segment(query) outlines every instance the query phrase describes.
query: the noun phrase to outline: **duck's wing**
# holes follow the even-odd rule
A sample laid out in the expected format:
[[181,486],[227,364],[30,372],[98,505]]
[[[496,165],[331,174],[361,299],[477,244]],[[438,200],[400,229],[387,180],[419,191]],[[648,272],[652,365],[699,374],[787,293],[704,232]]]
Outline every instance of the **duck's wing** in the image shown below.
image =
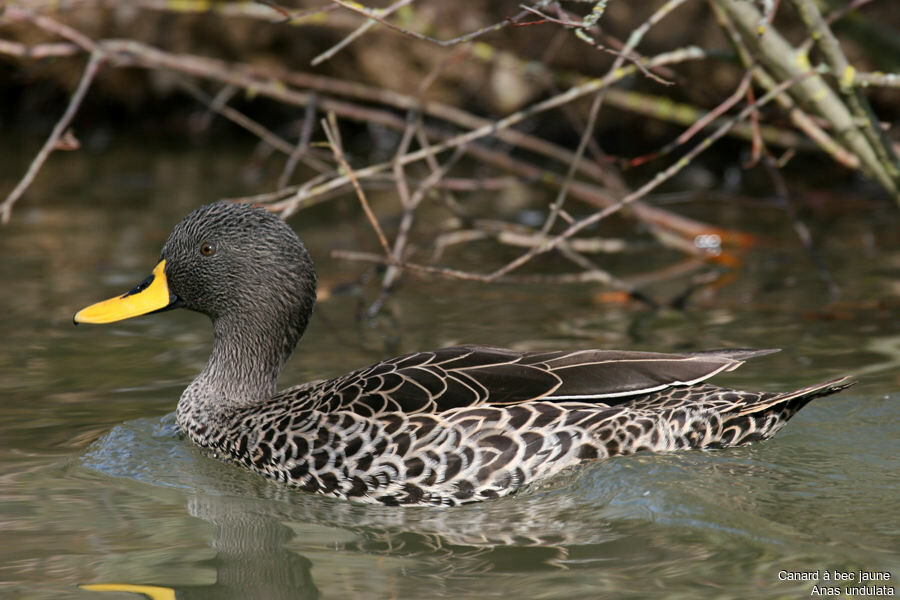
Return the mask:
[[285,391],[286,395],[305,395],[324,411],[349,410],[366,416],[389,412],[421,413],[437,413],[460,407],[513,405],[537,400],[594,402],[607,405],[618,404],[634,396],[675,386],[695,384],[721,372],[733,370],[749,358],[770,353],[776,350],[727,350],[679,354],[598,350],[562,351],[519,351],[483,346],[467,345],[405,355],[378,363],[336,379]]

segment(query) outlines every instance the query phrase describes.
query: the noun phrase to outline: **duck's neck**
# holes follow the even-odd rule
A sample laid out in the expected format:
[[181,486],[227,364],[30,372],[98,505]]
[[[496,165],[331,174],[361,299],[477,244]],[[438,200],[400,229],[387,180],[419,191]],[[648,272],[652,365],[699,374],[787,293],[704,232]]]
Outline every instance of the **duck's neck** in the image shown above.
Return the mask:
[[214,321],[215,338],[209,361],[203,370],[185,390],[179,401],[176,413],[178,424],[193,437],[193,430],[213,429],[237,410],[262,404],[276,393],[277,378],[288,357],[302,334],[302,328],[281,322],[256,322],[255,315],[244,314],[237,318],[222,317]]

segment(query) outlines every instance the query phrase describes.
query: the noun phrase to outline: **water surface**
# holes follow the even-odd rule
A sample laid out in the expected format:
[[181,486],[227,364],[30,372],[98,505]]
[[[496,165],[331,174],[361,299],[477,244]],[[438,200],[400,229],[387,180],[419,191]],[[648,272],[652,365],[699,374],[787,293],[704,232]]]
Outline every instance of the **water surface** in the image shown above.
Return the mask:
[[[647,598],[809,598],[813,582],[786,580],[786,574],[812,571],[891,572],[894,594],[900,591],[900,331],[898,213],[886,206],[865,213],[811,215],[824,260],[844,291],[834,302],[779,212],[712,202],[697,207],[708,219],[767,233],[768,245],[750,255],[734,281],[696,293],[684,313],[602,303],[599,287],[495,286],[409,278],[374,322],[356,318],[378,291],[372,284],[353,285],[368,267],[329,258],[331,249],[378,249],[352,199],[293,217],[291,224],[307,242],[330,292],[281,380],[284,385],[343,372],[396,353],[468,342],[535,348],[607,347],[670,351],[719,347],[783,347],[784,352],[752,362],[723,382],[746,387],[785,389],[848,373],[860,379],[857,387],[808,405],[773,441],[724,451],[634,456],[590,464],[510,498],[448,510],[358,505],[297,492],[206,456],[177,435],[171,415],[180,392],[203,365],[212,339],[207,318],[177,310],[103,327],[72,327],[71,316],[79,307],[130,288],[150,271],[171,225],[198,204],[249,191],[240,184],[240,159],[226,154],[56,155],[0,234],[0,490],[0,596],[14,598],[126,598],[135,596],[82,591],[78,584],[117,582],[171,587],[183,598]],[[672,257],[651,246],[645,251],[597,260],[613,269],[653,266],[654,256]],[[459,266],[480,269],[490,245],[458,253]],[[396,213],[386,197],[380,207],[389,228]],[[657,287],[660,298],[680,291],[678,281]],[[6,165],[4,189],[19,175]]]

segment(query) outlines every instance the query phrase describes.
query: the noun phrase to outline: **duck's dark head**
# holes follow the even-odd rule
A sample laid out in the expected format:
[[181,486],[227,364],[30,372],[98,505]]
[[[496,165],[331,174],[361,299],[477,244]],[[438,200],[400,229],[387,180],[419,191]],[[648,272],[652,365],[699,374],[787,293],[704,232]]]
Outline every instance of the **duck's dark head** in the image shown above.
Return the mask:
[[305,329],[314,304],[316,292],[316,276],[312,262],[304,246],[288,225],[265,209],[239,204],[219,202],[196,209],[175,226],[161,252],[160,261],[150,276],[126,294],[87,307],[75,315],[75,323],[106,323],[177,307],[183,307],[207,314],[216,325],[217,335],[224,326],[263,329],[280,336],[287,334],[295,344]]

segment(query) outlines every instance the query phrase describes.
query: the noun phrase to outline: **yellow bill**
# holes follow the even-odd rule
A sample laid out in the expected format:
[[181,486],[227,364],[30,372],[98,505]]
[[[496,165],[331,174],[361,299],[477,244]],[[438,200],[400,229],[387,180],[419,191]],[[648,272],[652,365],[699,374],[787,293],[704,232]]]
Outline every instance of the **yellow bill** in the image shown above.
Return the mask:
[[175,298],[169,289],[167,279],[164,272],[165,266],[165,260],[161,260],[153,270],[151,275],[126,294],[93,304],[81,310],[75,314],[74,319],[75,324],[84,323],[103,324],[122,320],[156,311],[169,307],[173,302]]
[[127,592],[137,594],[142,594],[152,600],[175,600],[176,596],[175,592],[172,588],[156,586],[110,583],[103,583],[99,584],[82,584],[77,587],[88,591],[113,592]]

